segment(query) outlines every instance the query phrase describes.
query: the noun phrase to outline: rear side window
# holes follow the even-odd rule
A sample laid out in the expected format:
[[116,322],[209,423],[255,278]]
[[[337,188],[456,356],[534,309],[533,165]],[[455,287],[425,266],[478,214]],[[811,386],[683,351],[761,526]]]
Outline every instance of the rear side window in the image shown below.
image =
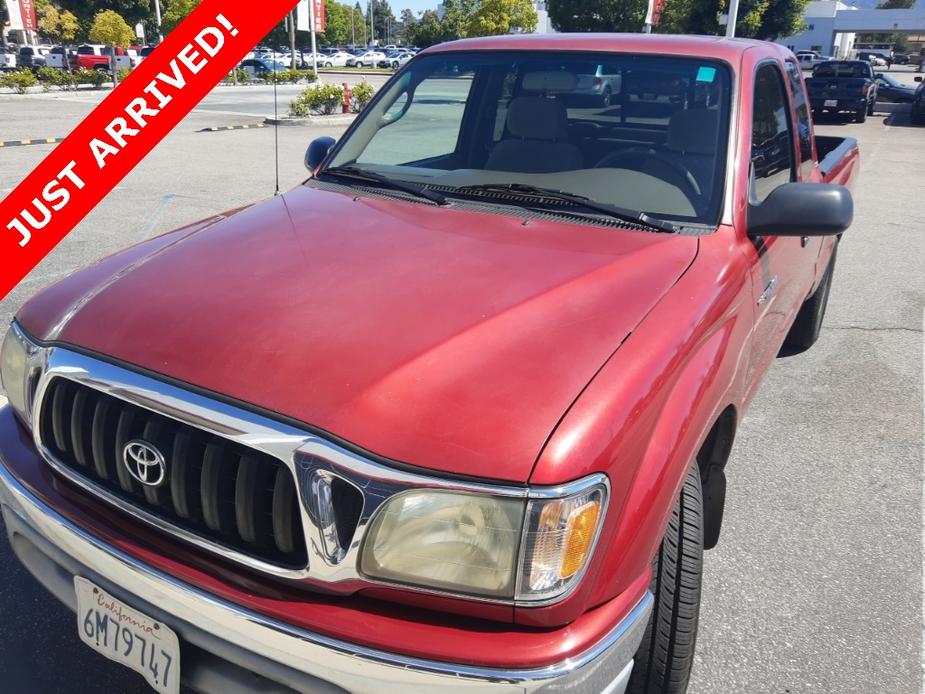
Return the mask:
[[801,79],[799,66],[789,61],[785,63],[788,73],[790,89],[796,115],[796,123],[799,147],[799,155],[802,180],[809,180],[813,169],[812,131],[805,91]]
[[793,140],[788,105],[782,76],[776,64],[765,64],[758,69],[755,86],[751,152],[752,162],[752,199],[756,202],[761,202],[777,187],[794,179],[793,152]]

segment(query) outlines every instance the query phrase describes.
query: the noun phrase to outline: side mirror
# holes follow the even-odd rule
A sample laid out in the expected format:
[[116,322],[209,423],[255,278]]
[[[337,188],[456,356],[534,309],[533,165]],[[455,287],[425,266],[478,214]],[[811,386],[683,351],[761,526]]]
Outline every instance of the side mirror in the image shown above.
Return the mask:
[[881,78],[883,77],[883,73],[877,72],[875,72],[874,75],[875,78]]
[[747,212],[749,237],[768,236],[823,236],[840,234],[849,227],[853,219],[853,200],[850,191],[843,186],[820,183],[786,183],[773,190],[762,203],[756,205],[750,204]]
[[323,161],[331,149],[335,145],[336,140],[329,136],[321,136],[311,142],[305,154],[305,165],[309,170],[314,171]]
[[915,82],[921,82],[923,81],[923,77],[921,76],[915,76],[914,79]]

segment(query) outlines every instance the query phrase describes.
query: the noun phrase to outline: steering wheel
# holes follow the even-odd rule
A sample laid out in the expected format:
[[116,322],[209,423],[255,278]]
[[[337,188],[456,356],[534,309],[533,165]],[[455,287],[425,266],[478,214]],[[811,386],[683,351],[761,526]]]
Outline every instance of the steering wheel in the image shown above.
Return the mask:
[[648,147],[637,146],[611,153],[603,157],[596,163],[594,168],[624,168],[645,173],[650,173],[646,169],[651,167],[652,162],[671,172],[670,180],[652,173],[657,177],[672,183],[677,182],[685,195],[692,202],[701,200],[703,195],[698,182],[689,169],[680,162],[657,150]]

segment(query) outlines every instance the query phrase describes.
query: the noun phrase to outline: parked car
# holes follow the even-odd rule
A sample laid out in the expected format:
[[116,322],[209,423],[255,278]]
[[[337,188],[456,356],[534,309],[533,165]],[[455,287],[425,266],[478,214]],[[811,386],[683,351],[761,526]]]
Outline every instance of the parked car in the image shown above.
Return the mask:
[[911,120],[914,125],[925,125],[925,83],[920,75],[913,78],[918,84],[913,97],[911,112]]
[[893,63],[900,65],[906,65],[910,63],[910,56],[907,54],[893,54]]
[[[78,637],[92,649],[116,657],[163,692],[191,689],[381,692],[683,692],[694,660],[704,549],[718,542],[726,487],[746,484],[740,465],[726,465],[738,424],[782,345],[807,350],[818,337],[832,283],[839,236],[850,225],[859,151],[853,139],[814,136],[798,64],[791,52],[770,42],[692,37],[561,35],[488,37],[429,48],[384,86],[340,142],[317,138],[305,156],[314,175],[285,194],[150,239],[68,276],[21,306],[3,344],[0,375],[10,403],[0,411],[0,502],[12,550],[52,595],[75,609]],[[620,115],[588,117],[556,97],[600,64],[634,96],[679,92],[681,99],[641,99]]]
[[875,67],[891,67],[892,59],[888,56],[876,53],[866,52],[858,52],[858,60],[866,61]]
[[386,68],[397,69],[405,64],[413,58],[415,54],[402,50],[388,52],[383,59],[378,61],[377,66],[381,68]]
[[913,99],[915,91],[915,87],[910,85],[903,84],[890,75],[883,73],[875,73],[875,77],[877,86],[877,100],[880,101],[900,103],[911,103]]
[[335,51],[326,55],[324,62],[324,67],[344,67],[348,65],[348,61],[355,56],[345,51]]
[[17,67],[17,61],[18,51],[11,47],[0,47],[0,70],[5,71],[15,70]]
[[622,90],[622,76],[618,74],[605,74],[605,65],[598,65],[596,71],[592,74],[579,74],[574,93],[582,98],[590,98],[606,107],[611,105],[614,99],[620,95]]
[[815,66],[812,75],[806,82],[814,117],[826,112],[834,113],[847,112],[854,114],[856,122],[865,122],[867,115],[872,115],[877,98],[877,85],[871,63],[861,60],[852,61],[828,61]]
[[251,79],[262,77],[274,72],[282,72],[290,69],[289,65],[280,61],[261,57],[242,60],[238,67],[245,69]]
[[138,64],[139,64],[153,52],[156,46],[149,45],[141,48],[138,52],[138,56],[137,60]]
[[28,68],[37,69],[46,65],[46,57],[50,51],[50,46],[24,45],[18,49],[18,66]]
[[[92,44],[84,44],[77,47],[76,53],[72,67],[75,69],[108,71],[111,69],[111,57],[112,53],[110,49],[104,45]],[[117,49],[115,54],[122,55],[122,49]]]
[[374,67],[381,61],[385,59],[385,54],[379,51],[371,50],[362,52],[350,59],[348,59],[346,65],[349,67]]
[[811,51],[802,51],[795,54],[802,69],[806,70],[810,70],[820,63],[832,60],[834,59],[829,56],[825,56],[817,52]]

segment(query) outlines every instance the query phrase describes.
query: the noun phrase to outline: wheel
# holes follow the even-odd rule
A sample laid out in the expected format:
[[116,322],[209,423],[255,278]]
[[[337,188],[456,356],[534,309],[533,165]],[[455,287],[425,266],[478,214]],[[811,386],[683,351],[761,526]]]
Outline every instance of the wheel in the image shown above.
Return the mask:
[[329,61],[324,63],[324,67],[329,68],[333,67],[333,66],[332,62]]
[[688,474],[659,550],[653,561],[653,576],[650,588],[654,596],[653,610],[635,661],[628,688],[628,694],[682,694],[686,691],[693,663],[699,613],[702,576],[703,530],[703,512],[702,491],[698,467],[695,462]]
[[866,120],[867,112],[867,108],[863,108],[855,112],[855,121],[858,123],[864,123]]
[[804,351],[812,347],[818,339],[826,310],[832,283],[836,258],[837,244],[834,249],[822,280],[813,295],[806,299],[800,309],[785,339],[785,345],[798,351]]
[[875,101],[870,101],[868,105],[867,114],[867,115],[872,116],[874,115],[875,103]]
[[603,107],[609,107],[612,102],[612,89],[608,86],[604,88],[601,99]]
[[391,65],[392,68],[396,70],[398,69],[399,65],[398,61],[393,61]]

